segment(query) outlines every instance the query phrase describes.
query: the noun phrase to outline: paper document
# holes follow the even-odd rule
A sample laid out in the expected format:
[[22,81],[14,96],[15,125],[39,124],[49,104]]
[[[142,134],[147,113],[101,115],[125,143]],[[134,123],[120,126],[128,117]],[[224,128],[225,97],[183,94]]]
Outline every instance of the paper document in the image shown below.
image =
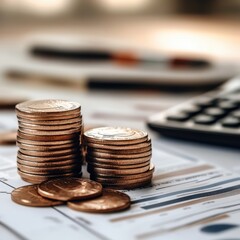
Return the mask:
[[[16,159],[17,147],[0,147],[0,200],[1,204],[0,211],[0,224],[4,238],[0,234],[0,239],[66,239],[66,235],[70,240],[81,239],[147,239],[191,239],[186,235],[186,231],[196,233],[194,239],[212,239],[213,235],[200,230],[210,222],[215,223],[224,219],[228,222],[232,222],[240,216],[240,176],[236,174],[186,155],[177,153],[171,149],[162,148],[157,142],[153,142],[153,162],[155,166],[155,172],[152,186],[133,190],[125,191],[131,198],[132,202],[132,206],[130,210],[118,213],[106,214],[94,214],[78,212],[63,206],[48,208],[33,208],[18,205],[11,201],[10,193],[15,188],[25,184],[17,174],[16,165]],[[240,228],[235,227],[232,231],[235,231],[235,235],[228,229],[229,236],[240,236]],[[225,237],[227,232],[222,231]],[[86,171],[84,176],[87,176]]]

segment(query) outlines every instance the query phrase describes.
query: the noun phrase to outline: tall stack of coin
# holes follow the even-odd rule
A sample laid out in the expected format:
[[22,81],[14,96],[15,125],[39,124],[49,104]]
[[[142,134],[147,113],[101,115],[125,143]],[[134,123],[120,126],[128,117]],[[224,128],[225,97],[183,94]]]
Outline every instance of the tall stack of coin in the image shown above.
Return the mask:
[[61,100],[41,100],[37,101],[28,101],[16,105],[16,110],[19,126],[17,137],[17,144],[19,148],[17,159],[18,172],[23,180],[33,183],[38,183],[52,178],[72,176],[78,176],[81,172],[82,161],[81,146],[82,119],[81,112],[81,108],[78,103]]
[[121,189],[130,189],[144,186],[150,183],[152,179],[154,168],[151,164],[151,156],[152,152],[151,147],[151,141],[147,133],[143,131],[120,127],[103,127],[89,130],[84,133],[84,137],[87,145],[87,157],[86,157],[88,164],[87,168],[90,175],[91,179],[99,182],[107,187]]

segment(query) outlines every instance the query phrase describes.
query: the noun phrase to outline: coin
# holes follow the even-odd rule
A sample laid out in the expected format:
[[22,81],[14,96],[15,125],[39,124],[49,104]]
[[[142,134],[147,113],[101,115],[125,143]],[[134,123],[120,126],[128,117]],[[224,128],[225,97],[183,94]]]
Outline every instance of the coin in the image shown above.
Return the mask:
[[61,115],[65,114],[68,115],[73,112],[73,114],[76,110],[80,112],[81,107],[79,103],[62,100],[50,99],[48,100],[43,100],[27,101],[16,105],[16,110],[22,113],[29,114],[40,115],[47,115],[54,114],[54,116],[58,114]]
[[24,186],[16,189],[12,191],[11,196],[12,201],[13,201],[18,204],[27,206],[36,207],[46,207],[55,206],[63,204],[63,202],[61,201],[53,200],[45,198],[38,194],[38,185],[30,185],[28,186]]
[[147,180],[147,181],[135,183],[129,184],[118,184],[116,183],[111,185],[109,184],[104,186],[107,188],[119,190],[129,190],[137,188],[148,187],[151,185],[151,180]]
[[75,148],[79,147],[80,143],[79,142],[75,143],[66,144],[52,145],[47,145],[43,146],[33,145],[29,144],[21,143],[17,141],[16,143],[19,148],[27,150],[40,151],[48,151],[63,150],[71,148]]
[[66,155],[77,153],[79,152],[80,154],[80,150],[79,147],[77,148],[71,148],[62,150],[50,151],[35,151],[31,150],[19,149],[19,152],[26,155],[30,156],[41,157],[54,157]]
[[81,176],[81,173],[74,172],[66,173],[57,174],[49,175],[39,175],[27,173],[23,172],[18,169],[18,172],[22,179],[27,182],[32,183],[38,183],[38,184],[44,181],[51,179],[61,178],[66,177],[74,177]]
[[80,119],[81,117],[81,116],[80,112],[74,114],[64,115],[50,115],[46,116],[40,115],[42,116],[36,116],[18,112],[19,111],[15,111],[17,112],[17,118],[20,119],[24,119],[25,121],[30,120],[32,121],[30,122],[45,121],[49,121],[49,120],[53,121],[66,120],[70,120],[76,118]]
[[46,125],[34,124],[19,122],[19,126],[21,129],[25,129],[40,130],[49,131],[62,130],[77,129],[81,129],[82,125],[82,124],[79,120],[79,122],[71,124],[57,125]]
[[121,150],[110,150],[104,149],[92,148],[88,146],[87,150],[90,154],[93,153],[97,153],[95,152],[100,153],[100,152],[103,153],[114,154],[119,155],[123,154],[124,155],[137,154],[151,151],[151,146],[149,146],[142,148],[137,149]]
[[99,163],[101,164],[94,162],[88,162],[89,166],[93,167],[92,168],[96,167],[100,168],[113,169],[132,169],[142,167],[149,165],[150,165],[150,161],[149,161],[142,163],[138,164],[124,165],[119,165],[107,164],[103,164]]
[[17,140],[20,144],[21,143],[32,145],[43,146],[47,145],[47,146],[51,145],[53,146],[67,144],[72,144],[76,142],[78,140],[76,139],[63,140],[55,141],[39,141],[29,140],[22,138],[21,138],[18,136],[17,135]]
[[117,145],[101,144],[96,143],[88,142],[88,147],[93,148],[99,149],[114,150],[130,150],[143,148],[151,146],[151,141],[149,138],[148,140],[142,143],[134,144],[121,145]]
[[92,167],[92,166],[88,164],[87,168],[88,172],[97,174],[99,173],[108,174],[110,176],[114,176],[119,174],[120,175],[124,175],[142,173],[148,171],[150,169],[150,165],[149,164],[143,167],[136,168],[132,169],[109,169],[96,167]]
[[29,161],[23,160],[19,158],[17,158],[17,163],[21,164],[22,165],[36,167],[57,167],[71,165],[75,163],[75,164],[79,164],[83,163],[81,161],[77,161],[74,159],[65,160],[59,161],[41,162],[33,161]]
[[143,183],[151,181],[152,177],[152,175],[148,176],[139,178],[132,179],[126,180],[128,179],[120,179],[108,180],[110,179],[100,180],[98,178],[98,182],[105,186],[110,185],[116,185],[121,186],[121,185],[125,186],[126,184],[126,186],[139,183]]
[[17,166],[20,171],[27,173],[40,175],[47,174],[45,175],[57,174],[73,172],[79,172],[81,169],[81,165],[77,164],[73,164],[64,166],[52,167],[35,167],[23,165],[19,163],[17,163]]
[[8,131],[2,132],[0,134],[0,145],[15,145],[16,141],[17,132],[14,130],[10,131]]
[[92,157],[88,155],[86,159],[88,163],[89,162],[91,163],[93,162],[103,164],[120,165],[126,165],[139,164],[144,163],[150,160],[151,159],[151,155],[146,157],[139,158],[125,159],[109,159],[94,157]]
[[31,156],[23,154],[19,151],[18,150],[17,157],[19,158],[27,161],[44,162],[51,162],[65,160],[73,159],[77,160],[79,159],[80,161],[81,157],[81,154],[79,153],[75,154],[71,154],[59,156],[51,157],[41,157]]
[[79,139],[80,132],[73,133],[64,135],[54,135],[50,136],[46,135],[41,135],[43,136],[37,135],[39,136],[32,134],[26,134],[20,131],[18,131],[18,137],[23,138],[27,140],[40,141],[59,141],[66,140]]
[[143,152],[144,153],[132,154],[114,154],[99,152],[96,151],[92,152],[88,152],[88,156],[92,157],[96,157],[108,159],[133,159],[138,158],[147,157],[151,156],[151,151]]
[[76,133],[80,134],[81,130],[81,126],[80,128],[75,128],[66,130],[50,131],[37,130],[24,128],[19,127],[18,131],[22,133],[37,136],[35,137],[42,136],[57,136],[61,135],[59,136],[65,135],[76,134]]
[[107,213],[120,211],[129,208],[131,203],[129,196],[123,193],[112,190],[110,190],[104,189],[102,194],[100,197],[93,199],[85,201],[80,201],[68,202],[67,205],[72,209],[79,211],[97,213]]
[[[41,120],[37,119],[25,118],[18,117],[18,121],[23,124],[32,124],[44,126],[59,126],[69,124],[73,124],[77,123],[82,124],[82,116],[80,115],[78,115],[74,118],[65,119],[59,120],[60,119],[55,120]],[[50,118],[52,119],[52,117]]]
[[39,185],[38,190],[39,194],[45,197],[52,199],[65,201],[74,200],[79,200],[93,198],[98,196],[102,194],[102,185],[98,183],[88,179],[72,178],[63,178],[59,179],[55,179],[44,182]]
[[86,137],[87,142],[115,145],[126,145],[126,143],[131,144],[140,143],[145,142],[148,138],[148,137],[147,133],[139,130],[129,129],[131,128],[115,127],[104,127],[100,128],[97,128],[89,130],[84,133],[85,139]]

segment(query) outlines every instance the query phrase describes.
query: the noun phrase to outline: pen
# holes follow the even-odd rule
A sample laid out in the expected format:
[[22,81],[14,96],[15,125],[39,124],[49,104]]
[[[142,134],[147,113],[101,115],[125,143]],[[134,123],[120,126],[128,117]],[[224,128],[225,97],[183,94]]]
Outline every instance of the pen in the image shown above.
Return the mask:
[[100,61],[101,62],[109,61],[115,63],[123,65],[132,66],[139,64],[149,65],[156,66],[161,65],[165,65],[171,68],[195,68],[208,67],[210,64],[210,62],[204,59],[197,58],[181,57],[175,57],[169,58],[158,55],[156,56],[145,54],[134,53],[129,51],[120,51],[112,52],[104,50],[95,50],[83,49],[79,50],[73,49],[63,49],[51,47],[41,46],[36,46],[31,48],[30,52],[33,56],[38,57],[50,59],[65,60],[77,62],[85,61],[92,62]]

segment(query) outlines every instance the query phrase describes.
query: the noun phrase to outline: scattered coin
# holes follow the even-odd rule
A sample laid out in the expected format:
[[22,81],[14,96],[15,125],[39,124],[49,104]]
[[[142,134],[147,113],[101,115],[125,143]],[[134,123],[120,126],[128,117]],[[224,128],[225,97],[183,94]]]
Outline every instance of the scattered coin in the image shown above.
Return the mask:
[[79,211],[97,213],[107,213],[121,211],[126,209],[130,207],[131,202],[129,196],[123,193],[112,190],[110,190],[104,189],[102,194],[100,197],[93,199],[85,201],[80,201],[68,202],[68,207],[75,210]]
[[53,200],[45,198],[38,194],[38,185],[28,185],[30,186],[25,186],[15,189],[11,194],[11,199],[16,203],[22,205],[34,207],[46,207],[55,206],[63,204],[63,201]]
[[93,198],[102,194],[102,185],[96,182],[87,179],[73,178],[65,178],[61,179],[55,179],[41,183],[38,188],[38,190],[39,194],[45,197],[52,199],[56,199],[64,201],[75,200],[79,200]]

